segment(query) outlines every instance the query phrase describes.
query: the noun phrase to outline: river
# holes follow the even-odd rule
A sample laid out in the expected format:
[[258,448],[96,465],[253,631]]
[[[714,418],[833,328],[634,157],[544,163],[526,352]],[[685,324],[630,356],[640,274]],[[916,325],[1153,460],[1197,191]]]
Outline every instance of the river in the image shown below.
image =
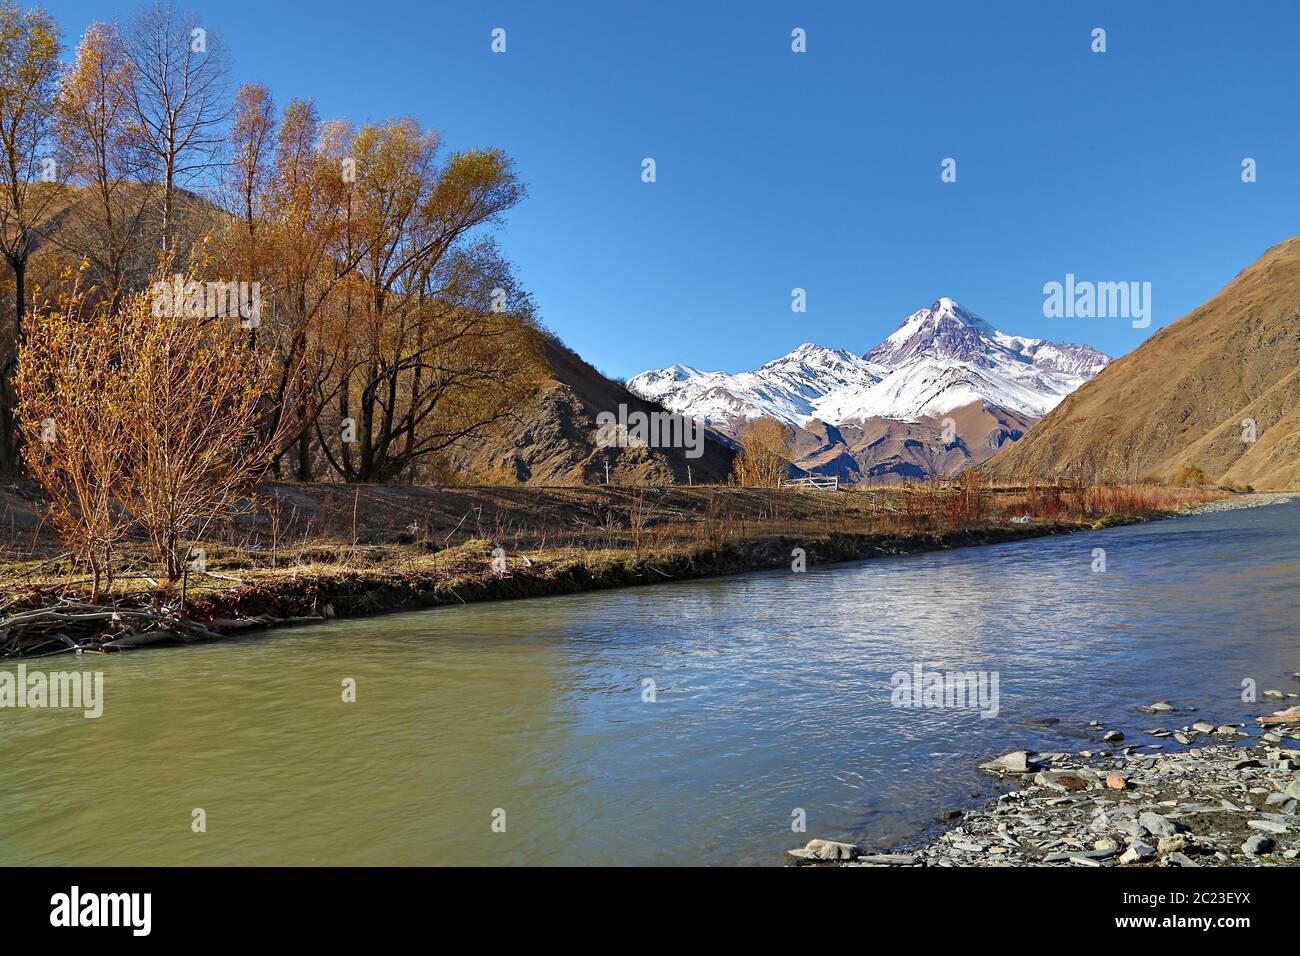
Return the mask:
[[[103,671],[103,717],[89,720],[74,710],[0,710],[0,864],[780,864],[786,850],[817,836],[885,847],[915,839],[947,809],[972,806],[994,791],[974,765],[1011,749],[1084,749],[1100,739],[1084,725],[1093,718],[1140,741],[1145,727],[1248,720],[1276,706],[1242,701],[1242,680],[1295,693],[1300,645],[1300,500],[1281,505],[1200,515],[1103,531],[849,564],[333,622],[208,645],[27,662],[28,669]],[[891,704],[891,674],[925,668],[998,673],[998,714],[990,719],[971,708],[903,708]],[[1198,713],[1148,717],[1133,708],[1162,697]],[[356,681],[356,702],[344,702],[344,680]],[[1093,572],[1096,547],[1105,549],[1105,572]],[[791,831],[801,813],[807,833]],[[193,829],[200,808],[207,830]]]

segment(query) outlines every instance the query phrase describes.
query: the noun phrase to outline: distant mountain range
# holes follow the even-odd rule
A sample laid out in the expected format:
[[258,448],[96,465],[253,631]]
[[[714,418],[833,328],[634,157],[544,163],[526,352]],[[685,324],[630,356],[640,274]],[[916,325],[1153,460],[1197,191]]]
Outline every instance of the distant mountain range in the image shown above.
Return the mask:
[[643,372],[626,382],[629,391],[703,423],[734,439],[755,419],[769,416],[789,426],[795,435],[796,466],[813,473],[838,475],[843,480],[919,478],[950,474],[966,465],[987,459],[1007,442],[1017,440],[1030,425],[1104,368],[1111,358],[1085,344],[1063,344],[1004,334],[950,298],[943,298],[907,317],[889,337],[863,355],[808,343],[752,372],[706,372],[684,365]]

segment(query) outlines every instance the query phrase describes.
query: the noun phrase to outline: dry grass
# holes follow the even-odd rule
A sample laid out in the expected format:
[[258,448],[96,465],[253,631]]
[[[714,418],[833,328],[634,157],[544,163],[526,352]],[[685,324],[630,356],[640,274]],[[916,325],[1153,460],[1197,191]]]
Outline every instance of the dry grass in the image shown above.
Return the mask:
[[[617,567],[672,561],[783,536],[824,538],[836,534],[882,536],[933,535],[1038,524],[1096,526],[1173,512],[1228,494],[1217,489],[1140,485],[1036,486],[992,487],[970,472],[957,481],[847,489],[836,492],[797,489],[689,488],[507,489],[484,489],[457,520],[454,510],[427,507],[453,493],[416,499],[409,510],[388,497],[363,501],[363,489],[341,487],[332,507],[304,521],[292,506],[260,507],[256,521],[228,525],[203,544],[206,570],[190,572],[185,585],[190,603],[238,589],[353,576],[405,576],[436,579],[450,587],[492,574],[492,549],[503,549],[510,568],[528,568],[530,574],[562,573],[580,564],[596,575]],[[44,536],[14,533],[1,553],[0,588],[8,595],[0,607],[29,603],[36,594],[85,595],[94,577]],[[169,593],[143,541],[127,545],[114,575],[113,597]]]

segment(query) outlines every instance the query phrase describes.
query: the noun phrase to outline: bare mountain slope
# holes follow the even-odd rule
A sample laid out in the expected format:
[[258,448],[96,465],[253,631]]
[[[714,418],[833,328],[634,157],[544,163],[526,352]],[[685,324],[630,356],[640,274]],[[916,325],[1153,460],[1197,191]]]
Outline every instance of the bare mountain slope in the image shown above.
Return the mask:
[[[1200,467],[1212,481],[1270,489],[1300,487],[1300,284],[1300,236],[1271,248],[1209,301],[1160,331],[1074,392],[1019,441],[990,460],[987,470],[997,479],[1059,476],[1076,465],[1110,474],[1122,473],[1126,458],[1132,473],[1167,479],[1187,464]],[[1253,420],[1255,441],[1247,441],[1249,428],[1243,421]]]
[[[925,416],[909,423],[880,417],[853,420],[834,425],[815,420],[802,429],[794,428],[794,466],[804,472],[837,477],[846,482],[896,482],[957,473],[967,466],[984,462],[1008,442],[1017,440],[1035,420],[1023,414],[977,402],[952,410],[943,416]],[[946,434],[945,419],[952,431]]]
[[603,411],[617,415],[620,404],[629,412],[664,413],[663,407],[638,397],[619,384],[607,378],[553,337],[542,333],[540,347],[547,372],[534,400],[517,412],[517,420],[492,435],[478,438],[447,458],[474,481],[505,481],[544,485],[572,485],[604,482],[607,459],[611,481],[652,484],[725,483],[731,471],[734,449],[707,433],[702,457],[690,459],[682,448],[615,447],[603,448],[598,445],[596,416]]

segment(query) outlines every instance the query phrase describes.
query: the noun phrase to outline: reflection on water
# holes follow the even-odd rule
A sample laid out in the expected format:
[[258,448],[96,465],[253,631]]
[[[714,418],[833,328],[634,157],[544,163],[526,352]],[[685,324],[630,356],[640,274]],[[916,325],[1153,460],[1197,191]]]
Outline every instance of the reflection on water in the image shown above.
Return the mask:
[[[1081,729],[1093,717],[1134,735],[1159,721],[1132,709],[1157,697],[1200,705],[1199,717],[1238,721],[1264,711],[1239,699],[1242,678],[1277,687],[1300,666],[1300,501],[1284,505],[985,548],[532,601],[477,605],[331,624],[216,645],[30,663],[31,667],[105,671],[105,713],[96,721],[71,711],[0,711],[0,863],[138,864],[776,863],[784,850],[814,835],[887,845],[916,834],[948,807],[971,804],[990,787],[973,769],[975,759],[1016,748],[1079,749],[1093,739]],[[983,721],[975,711],[895,709],[890,704],[890,676],[919,662],[936,669],[1000,672],[1000,715]],[[1107,549],[1107,573],[1089,572],[1095,546]],[[807,812],[808,834],[790,832],[795,808]],[[344,678],[357,681],[358,703],[340,700]],[[205,809],[207,833],[191,833],[191,812]],[[657,702],[642,702],[645,678],[656,681]],[[506,833],[491,832],[492,813],[506,813]],[[1031,726],[1045,716],[1063,720],[1056,729]]]

